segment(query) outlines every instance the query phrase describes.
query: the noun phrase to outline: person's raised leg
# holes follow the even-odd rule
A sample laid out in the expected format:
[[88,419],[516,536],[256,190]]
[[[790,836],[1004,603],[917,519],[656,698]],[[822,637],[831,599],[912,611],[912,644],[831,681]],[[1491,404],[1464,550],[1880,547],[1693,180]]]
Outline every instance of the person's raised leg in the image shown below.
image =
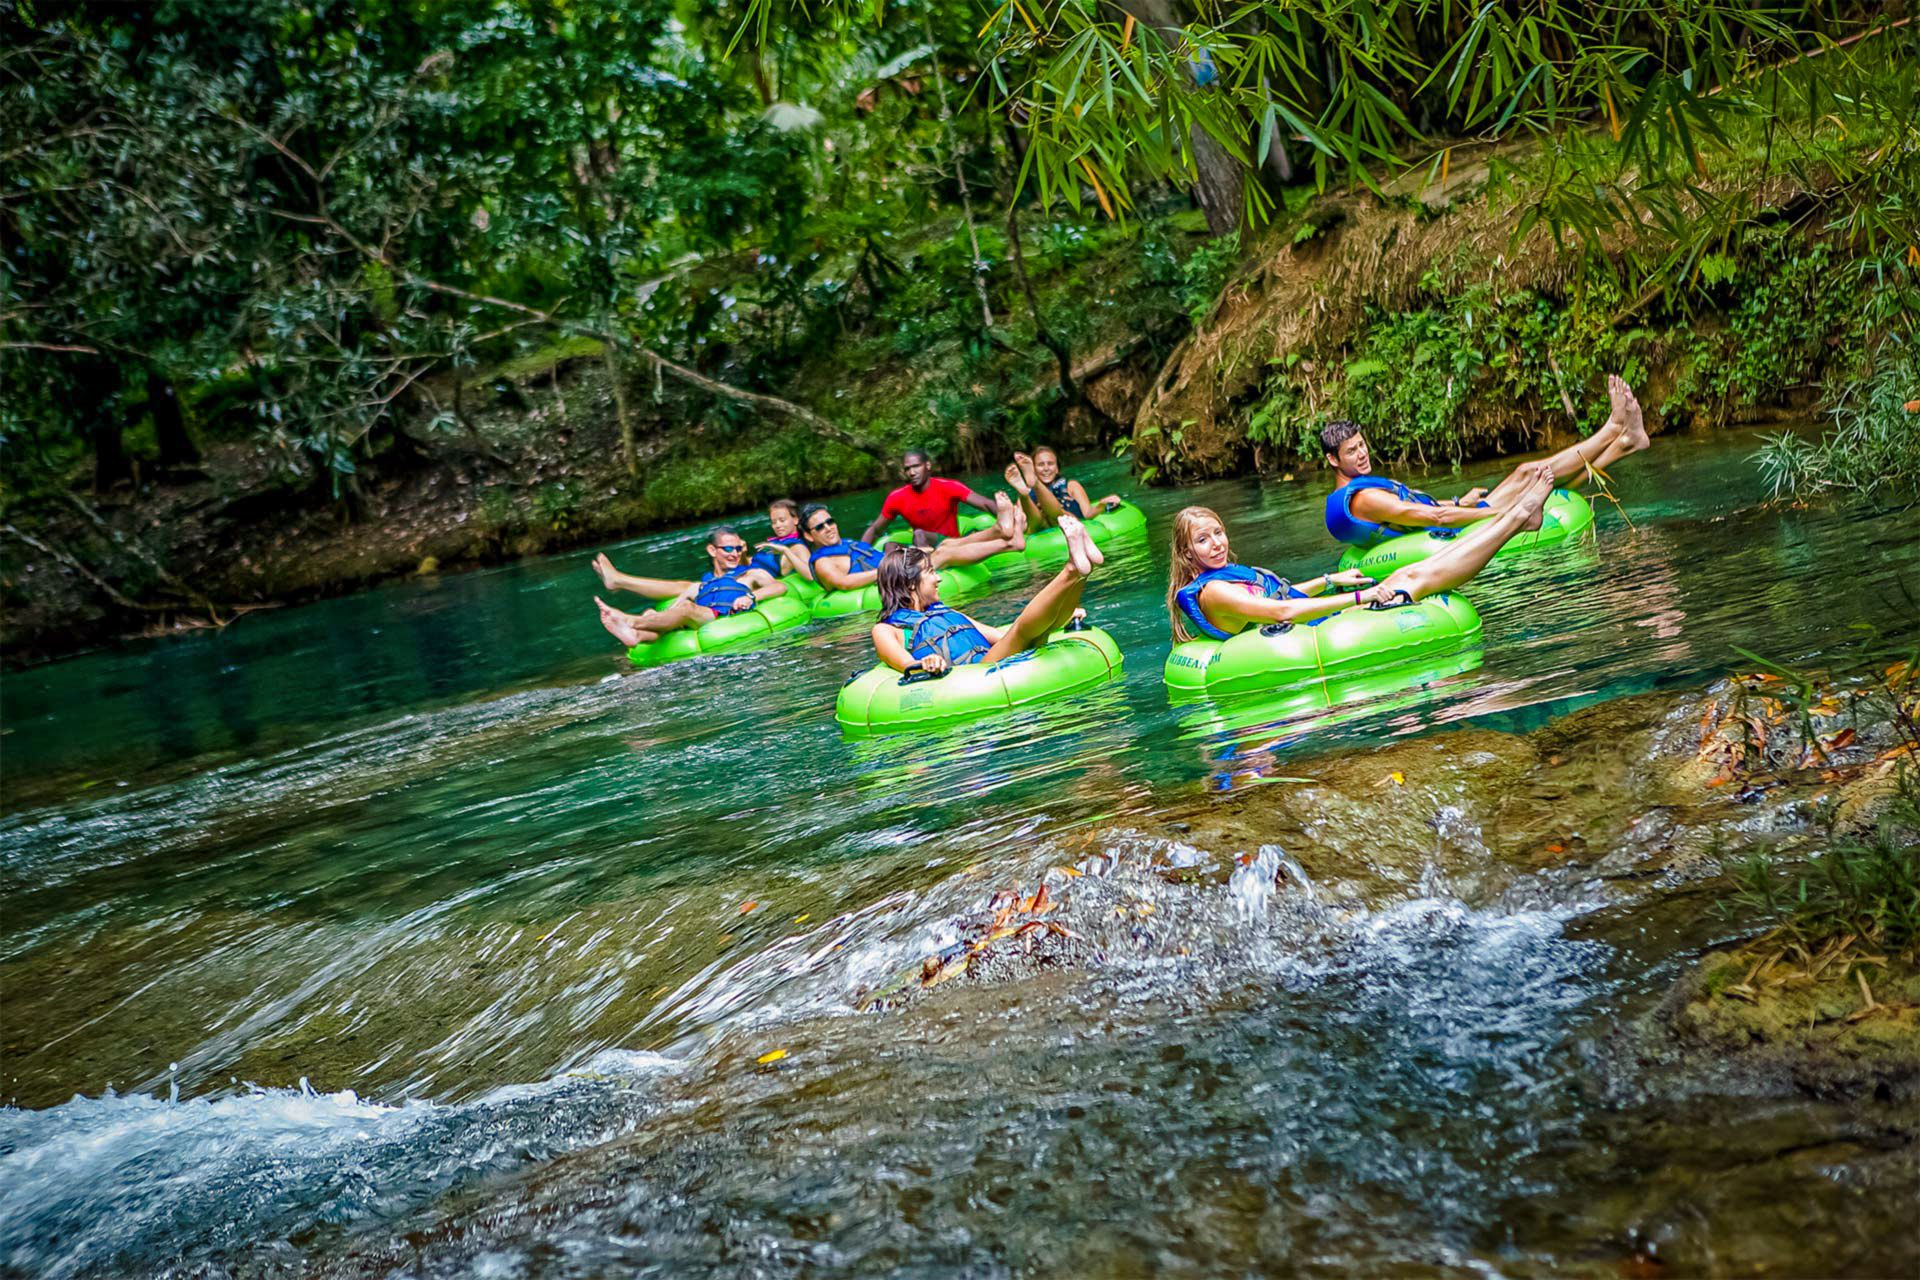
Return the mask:
[[1622,395],[1616,396],[1614,403],[1614,414],[1622,418],[1625,427],[1592,464],[1594,469],[1603,471],[1622,458],[1650,446],[1650,439],[1645,426],[1643,410],[1631,388],[1617,375],[1610,375],[1609,384],[1611,393],[1616,383]]
[[692,581],[659,579],[623,573],[614,567],[604,553],[595,557],[592,566],[607,590],[624,590],[654,599],[672,599],[692,585]]
[[[1545,460],[1558,484],[1579,484],[1596,468],[1604,468],[1620,458],[1647,447],[1649,439],[1645,430],[1642,411],[1630,387],[1617,374],[1607,376],[1611,409],[1607,422],[1588,437],[1555,453]],[[1503,509],[1520,501],[1530,488],[1524,464],[1486,495],[1485,501],[1491,507]]]
[[1078,608],[1086,579],[1095,567],[1104,562],[1104,555],[1092,542],[1077,519],[1063,516],[1061,527],[1069,545],[1070,563],[1033,597],[982,659],[987,663],[996,662],[1039,645],[1055,630],[1066,623]]
[[665,608],[637,615],[622,613],[595,596],[603,626],[618,639],[628,646],[656,639],[670,631],[703,625],[718,617],[712,610],[688,600],[678,602]]
[[1040,482],[1034,462],[1028,454],[1016,453],[1014,457],[1027,491],[1031,493],[1033,501],[1048,523],[1057,525],[1058,521],[1067,514],[1064,506],[1052,491]]
[[946,539],[934,551],[933,562],[934,568],[977,563],[1003,552],[1024,550],[1026,544],[1027,516],[1003,493],[996,493],[994,497],[997,510],[995,526],[958,537]]
[[1380,585],[1391,591],[1405,591],[1415,600],[1462,585],[1478,573],[1514,535],[1542,528],[1545,501],[1554,488],[1555,476],[1545,462],[1525,463],[1523,469],[1531,483],[1518,500],[1497,515],[1476,525],[1472,532],[1451,542],[1445,549],[1423,561],[1391,573]]
[[1009,464],[1003,473],[1010,487],[1019,497],[1019,504],[1026,516],[1032,528],[1043,529],[1050,527],[1050,522],[1045,512],[1036,506],[1029,492],[1029,488],[1017,464]]

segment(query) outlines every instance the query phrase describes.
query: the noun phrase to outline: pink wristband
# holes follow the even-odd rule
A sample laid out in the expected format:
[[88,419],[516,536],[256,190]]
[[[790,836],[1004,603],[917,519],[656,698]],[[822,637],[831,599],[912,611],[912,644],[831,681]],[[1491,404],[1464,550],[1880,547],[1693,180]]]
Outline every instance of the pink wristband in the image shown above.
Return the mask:
[[1354,594],[1355,596],[1355,603],[1357,607],[1361,602],[1361,594],[1360,590],[1356,590]]

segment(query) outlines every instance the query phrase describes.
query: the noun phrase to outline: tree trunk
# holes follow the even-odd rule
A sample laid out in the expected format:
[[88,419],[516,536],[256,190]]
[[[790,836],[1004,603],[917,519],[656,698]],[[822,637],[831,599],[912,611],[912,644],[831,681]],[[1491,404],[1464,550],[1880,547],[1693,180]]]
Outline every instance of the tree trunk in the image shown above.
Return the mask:
[[158,463],[163,468],[192,466],[200,462],[200,453],[187,432],[174,385],[150,366],[146,372],[146,385],[149,410],[154,424],[158,446]]
[[615,344],[608,342],[603,349],[603,359],[610,383],[620,435],[623,461],[630,476],[638,477],[637,441],[634,426],[627,407],[624,369]]
[[[1243,183],[1245,177],[1240,164],[1197,125],[1190,133],[1196,172],[1193,194],[1205,214],[1212,234],[1221,235],[1240,229],[1245,208]],[[1141,24],[1158,30],[1171,46],[1178,48],[1184,41],[1184,27],[1192,18],[1189,0],[1117,0],[1119,8]],[[1203,86],[1194,85],[1188,92],[1207,92]]]
[[936,48],[932,58],[932,70],[943,129],[963,208],[963,218],[970,242],[972,253],[971,273],[981,307],[984,330],[990,330],[994,324],[985,277],[984,267],[971,204],[971,197],[942,71],[939,63],[930,17],[923,13],[923,27],[929,46]]
[[1086,402],[1073,376],[1070,346],[1050,331],[1043,318],[1025,266],[1020,234],[1017,205],[1010,204],[1007,219],[1009,254],[1019,284],[1027,302],[1038,340],[1052,352],[1056,359],[1059,383],[1064,399],[1069,406],[1081,406]]
[[1194,126],[1191,137],[1196,173],[1194,195],[1206,216],[1210,232],[1215,235],[1224,235],[1241,229],[1245,209],[1244,175],[1239,163],[1199,127]]
[[93,491],[99,495],[133,480],[132,466],[123,441],[123,426],[118,402],[121,380],[118,369],[111,363],[96,359],[84,362],[74,383],[76,419],[84,424],[95,455]]

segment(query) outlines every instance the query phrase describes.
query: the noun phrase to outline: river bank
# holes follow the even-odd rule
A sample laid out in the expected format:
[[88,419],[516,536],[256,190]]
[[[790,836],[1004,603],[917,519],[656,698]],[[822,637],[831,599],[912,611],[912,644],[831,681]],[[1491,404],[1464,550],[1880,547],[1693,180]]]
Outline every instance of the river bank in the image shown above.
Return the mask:
[[[627,369],[618,399],[599,343],[568,339],[485,369],[446,370],[422,381],[403,429],[362,458],[340,493],[294,450],[269,447],[249,425],[241,436],[216,434],[210,399],[196,466],[160,468],[144,404],[131,408],[135,483],[104,494],[89,493],[77,473],[23,492],[9,479],[0,536],[0,657],[11,666],[54,659],[115,641],[225,626],[252,611],[334,597],[402,577],[506,563],[720,515],[759,514],[773,497],[826,498],[891,480],[902,448],[929,447],[950,472],[1003,463],[1010,448],[1049,441],[1069,453],[1102,447],[1126,429],[1159,362],[1186,328],[1183,266],[1204,238],[1204,221],[1177,208],[1149,210],[1127,227],[1044,220],[1029,229],[1028,265],[1039,312],[1070,351],[1079,407],[1063,403],[1054,355],[1035,336],[1032,316],[1005,280],[995,283],[996,340],[984,344],[954,319],[952,299],[925,293],[961,234],[950,219],[903,231],[889,247],[901,277],[884,294],[853,286],[835,339],[780,367],[771,391],[856,429],[878,452],[858,451],[777,413],[754,413],[671,380],[656,383]],[[701,365],[708,376],[742,378],[755,353],[720,349]],[[634,467],[626,465],[622,412],[634,434]]]

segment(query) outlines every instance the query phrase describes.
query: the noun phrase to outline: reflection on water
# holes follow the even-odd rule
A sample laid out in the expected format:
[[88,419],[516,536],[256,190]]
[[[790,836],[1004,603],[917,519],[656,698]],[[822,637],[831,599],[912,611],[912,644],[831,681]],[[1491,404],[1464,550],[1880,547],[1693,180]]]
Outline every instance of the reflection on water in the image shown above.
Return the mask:
[[[175,1262],[260,1273],[342,1261],[471,1200],[480,1220],[424,1248],[423,1274],[474,1272],[479,1248],[530,1274],[598,1274],[629,1267],[789,1270],[1055,1270],[1073,1273],[1488,1266],[1559,1270],[1581,1184],[1557,1174],[1551,1153],[1592,1130],[1568,1047],[1619,995],[1608,946],[1564,936],[1574,899],[1547,911],[1506,912],[1426,885],[1417,900],[1370,911],[1296,892],[1270,901],[1223,867],[1214,887],[1117,881],[1075,927],[1103,957],[1176,956],[1006,989],[963,990],[895,1016],[855,1015],[867,995],[953,943],[993,888],[1091,857],[1120,861],[1113,831],[1134,826],[1171,862],[1200,856],[1157,829],[1170,803],[1288,777],[1291,760],[1471,723],[1523,730],[1603,698],[1702,681],[1754,644],[1788,661],[1869,641],[1853,625],[1900,626],[1899,583],[1920,580],[1920,547],[1893,520],[1761,507],[1745,439],[1665,439],[1617,477],[1625,512],[1602,508],[1598,541],[1500,568],[1468,589],[1485,622],[1482,645],[1439,663],[1227,703],[1170,706],[1161,683],[1167,523],[1189,501],[1221,511],[1243,556],[1297,579],[1330,567],[1317,485],[1232,482],[1143,496],[1150,536],[1115,547],[1085,602],[1127,655],[1122,681],[955,732],[844,742],[831,715],[840,682],[873,660],[861,619],[807,628],[763,649],[630,674],[593,617],[590,552],[384,589],[8,676],[0,825],[0,978],[6,998],[0,1120],[0,1271],[127,1274]],[[691,565],[705,529],[655,535],[610,550],[621,565]],[[1504,1240],[1486,1226],[1535,1192],[1562,1208]],[[978,614],[1008,619],[1040,579],[1002,574]],[[552,1159],[492,1201],[485,1180]],[[628,1070],[623,1054],[666,1054],[672,1073]],[[1080,467],[1092,486],[1123,487],[1116,466]],[[871,495],[835,506],[856,523],[878,506]]]

